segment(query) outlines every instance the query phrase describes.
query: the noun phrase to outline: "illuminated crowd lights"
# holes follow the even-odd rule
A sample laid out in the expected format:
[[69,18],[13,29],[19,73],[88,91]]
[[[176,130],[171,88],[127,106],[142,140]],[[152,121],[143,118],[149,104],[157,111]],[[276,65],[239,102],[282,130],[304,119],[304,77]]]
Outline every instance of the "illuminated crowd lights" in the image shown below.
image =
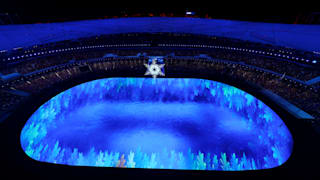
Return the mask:
[[[266,54],[272,56],[276,56],[285,58],[290,59],[296,60],[300,60],[298,57],[291,56],[287,56],[286,54],[290,54],[292,55],[292,52],[284,51],[279,50],[280,53],[283,53],[283,55],[274,53],[274,54],[269,52],[253,50],[251,49],[246,49],[230,47],[220,46],[214,46],[199,44],[195,45],[185,44],[159,44],[159,46],[166,46],[171,47],[175,46],[186,47],[200,47],[224,49],[233,50],[244,51],[252,53]],[[139,46],[152,46],[149,44],[117,44],[109,45],[103,44],[105,45],[85,46],[74,48],[68,48],[55,50],[42,52],[34,53],[35,56],[38,55],[42,54],[43,55],[48,53],[57,52],[72,51],[82,49],[88,49],[106,47],[112,47]],[[12,58],[7,58],[7,60],[15,60],[16,58],[18,59],[20,58],[14,57],[10,57]],[[317,61],[312,61],[313,64],[317,63]],[[302,61],[304,61],[303,57],[301,60]],[[269,50],[272,51],[274,51],[274,49]],[[29,56],[32,56],[32,54],[29,54]],[[306,62],[309,62],[309,60],[306,60]],[[3,50],[3,52],[7,52],[5,51]],[[26,57],[28,57],[27,54]]]

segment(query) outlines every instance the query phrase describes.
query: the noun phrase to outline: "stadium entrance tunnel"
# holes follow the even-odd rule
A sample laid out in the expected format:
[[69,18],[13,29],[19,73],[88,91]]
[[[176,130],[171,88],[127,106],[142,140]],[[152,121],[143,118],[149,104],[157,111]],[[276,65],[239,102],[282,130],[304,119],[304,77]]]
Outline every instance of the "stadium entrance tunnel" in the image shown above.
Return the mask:
[[164,169],[200,170],[235,171],[266,169],[272,168],[282,165],[291,155],[293,144],[293,139],[287,127],[277,114],[261,101],[249,94],[232,86],[210,80],[179,78],[107,78],[80,84],[57,95],[42,105],[29,119],[22,130],[20,138],[21,145],[24,151],[28,156],[37,161],[76,166],[88,166]]

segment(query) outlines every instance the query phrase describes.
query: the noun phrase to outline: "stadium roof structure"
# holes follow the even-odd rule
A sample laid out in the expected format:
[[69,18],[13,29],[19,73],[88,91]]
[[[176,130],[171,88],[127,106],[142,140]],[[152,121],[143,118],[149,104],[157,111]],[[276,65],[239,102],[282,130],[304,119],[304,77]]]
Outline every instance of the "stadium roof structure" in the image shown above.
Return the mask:
[[122,18],[95,20],[90,20],[58,23],[36,24],[14,25],[6,25],[0,26],[0,50],[8,50],[19,47],[28,47],[39,44],[51,43],[58,41],[69,40],[105,34],[130,33],[138,32],[143,33],[169,32],[172,33],[187,33],[234,38],[256,42],[310,51],[316,51],[320,52],[320,25],[306,25],[286,24],[264,23],[260,23],[240,21],[222,20],[195,18],[171,17],[131,17],[127,18]]

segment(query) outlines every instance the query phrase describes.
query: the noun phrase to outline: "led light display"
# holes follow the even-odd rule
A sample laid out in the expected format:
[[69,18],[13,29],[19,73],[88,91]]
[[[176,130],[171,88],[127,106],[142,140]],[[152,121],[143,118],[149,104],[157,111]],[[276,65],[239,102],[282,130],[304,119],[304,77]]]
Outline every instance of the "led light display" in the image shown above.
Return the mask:
[[29,119],[22,130],[21,137],[21,145],[26,154],[33,159],[44,162],[76,166],[92,166],[130,168],[172,169],[193,170],[207,170],[230,171],[252,170],[273,168],[281,165],[289,158],[292,151],[293,141],[291,134],[285,124],[276,113],[261,101],[249,94],[235,87],[214,81],[201,79],[169,78],[107,78],[84,83],[64,91],[43,104]]

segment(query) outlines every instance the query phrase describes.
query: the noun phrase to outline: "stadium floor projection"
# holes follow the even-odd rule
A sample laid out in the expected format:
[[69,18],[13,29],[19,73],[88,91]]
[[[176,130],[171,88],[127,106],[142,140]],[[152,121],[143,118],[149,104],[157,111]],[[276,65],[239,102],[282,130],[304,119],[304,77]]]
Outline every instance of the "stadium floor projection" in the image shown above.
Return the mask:
[[292,152],[293,140],[290,132],[278,115],[262,102],[246,92],[225,84],[209,80],[198,79],[168,78],[155,79],[149,78],[109,78],[93,81],[78,85],[57,95],[44,104],[32,115],[23,128],[21,135],[21,145],[26,154],[33,159],[40,161],[67,165],[139,168],[201,170],[237,171],[273,168],[282,164],[288,159]]

